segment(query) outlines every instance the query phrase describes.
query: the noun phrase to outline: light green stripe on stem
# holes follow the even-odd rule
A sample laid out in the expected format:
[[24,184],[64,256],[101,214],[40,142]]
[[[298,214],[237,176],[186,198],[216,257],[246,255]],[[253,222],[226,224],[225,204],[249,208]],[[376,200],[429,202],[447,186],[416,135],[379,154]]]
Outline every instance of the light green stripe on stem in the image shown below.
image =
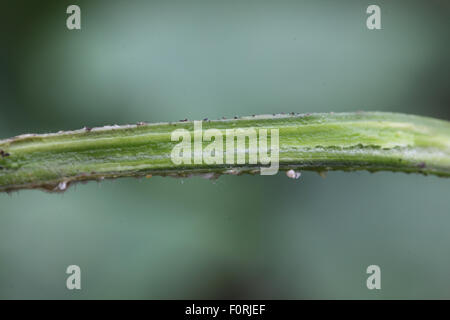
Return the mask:
[[[279,129],[279,161],[281,170],[296,169],[321,171],[336,170],[352,171],[357,170],[378,171],[382,170],[450,176],[450,122],[442,120],[410,115],[375,112],[356,113],[275,115],[264,115],[225,120],[203,121],[203,130],[214,128],[221,130],[242,128]],[[0,191],[9,191],[28,188],[41,188],[51,191],[62,191],[71,182],[128,176],[165,175],[182,177],[199,174],[211,177],[223,174],[258,173],[261,165],[210,165],[204,164],[174,165],[170,157],[172,149],[178,142],[171,142],[171,133],[176,129],[186,129],[193,133],[193,122],[164,123],[115,126],[38,135],[24,135],[0,141],[0,150],[4,151],[0,159]]]

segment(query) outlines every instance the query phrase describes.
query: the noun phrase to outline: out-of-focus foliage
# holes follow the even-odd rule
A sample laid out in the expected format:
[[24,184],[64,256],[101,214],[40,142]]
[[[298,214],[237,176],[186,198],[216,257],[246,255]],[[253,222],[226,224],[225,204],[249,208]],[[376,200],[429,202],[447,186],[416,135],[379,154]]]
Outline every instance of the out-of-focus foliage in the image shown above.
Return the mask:
[[[252,176],[222,177],[216,183],[198,178],[185,180],[156,177],[142,180],[128,179],[79,185],[60,196],[34,191],[0,195],[0,298],[450,298],[450,257],[448,253],[450,217],[450,180],[415,175],[356,173],[330,173],[326,180],[315,174],[304,173],[300,181],[293,181],[282,175],[271,177]],[[76,1],[82,12],[82,31],[68,31],[65,24],[68,1],[5,1],[0,5],[0,138],[28,132],[46,132],[109,124],[227,117],[263,113],[373,110],[405,112],[450,119],[450,95],[449,91],[450,49],[448,38],[450,10],[446,1],[377,1],[382,10],[382,30],[370,31],[365,27],[367,1]],[[65,288],[65,268],[72,263],[82,268],[82,291],[73,293]],[[382,291],[366,290],[366,268],[375,263],[382,269]]]

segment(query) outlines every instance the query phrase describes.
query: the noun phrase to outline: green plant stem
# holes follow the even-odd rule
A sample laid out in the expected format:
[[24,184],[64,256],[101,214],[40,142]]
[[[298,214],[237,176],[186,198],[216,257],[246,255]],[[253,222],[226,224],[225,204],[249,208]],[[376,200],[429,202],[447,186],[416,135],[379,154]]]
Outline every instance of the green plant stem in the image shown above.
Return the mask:
[[[450,122],[442,120],[410,115],[375,112],[361,112],[359,113],[272,115],[255,116],[225,120],[203,121],[203,130],[214,128],[221,130],[237,128],[279,129],[279,160],[280,170],[294,169],[322,171],[335,170],[362,170],[377,171],[382,170],[450,176]],[[51,134],[28,134],[0,141],[0,148],[3,152],[0,158],[0,191],[9,191],[29,188],[41,188],[51,191],[63,191],[72,182],[129,176],[143,176],[156,175],[185,177],[198,174],[210,177],[226,174],[259,173],[260,165],[209,165],[205,164],[175,165],[171,160],[171,151],[178,141],[171,141],[171,133],[176,129],[183,128],[193,132],[193,122],[181,122],[116,126],[62,132]]]

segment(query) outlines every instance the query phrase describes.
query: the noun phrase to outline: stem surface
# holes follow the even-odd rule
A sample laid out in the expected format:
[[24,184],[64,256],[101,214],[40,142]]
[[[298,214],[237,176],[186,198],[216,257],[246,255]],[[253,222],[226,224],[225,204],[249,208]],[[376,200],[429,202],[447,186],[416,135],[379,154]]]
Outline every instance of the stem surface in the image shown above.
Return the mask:
[[[381,170],[428,174],[450,177],[450,122],[426,117],[382,112],[360,112],[358,113],[266,115],[224,120],[203,121],[203,130],[214,128],[223,132],[227,129],[247,128],[279,130],[279,165],[281,170],[296,169],[324,172],[331,170],[368,170],[372,172]],[[47,134],[28,134],[0,141],[0,191],[40,188],[50,191],[64,191],[72,182],[129,176],[136,177],[154,175],[185,177],[198,174],[210,178],[225,174],[259,173],[261,165],[237,164],[209,165],[205,163],[175,165],[171,159],[171,151],[179,141],[171,141],[171,133],[177,129],[187,129],[193,137],[193,121],[113,126]],[[204,147],[211,142],[203,142]],[[224,147],[224,160],[227,151]]]

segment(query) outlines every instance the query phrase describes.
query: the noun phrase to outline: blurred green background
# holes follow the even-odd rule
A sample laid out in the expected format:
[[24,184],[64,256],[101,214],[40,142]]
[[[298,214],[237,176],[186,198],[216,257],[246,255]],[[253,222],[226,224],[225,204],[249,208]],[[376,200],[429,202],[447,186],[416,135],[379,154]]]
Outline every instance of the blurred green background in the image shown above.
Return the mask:
[[[292,181],[281,173],[277,176],[225,176],[214,182],[197,178],[183,180],[170,178],[128,179],[76,185],[63,194],[28,191],[0,195],[0,298],[58,298],[67,299],[90,298],[166,298],[369,299],[392,298],[450,298],[450,180],[398,173],[330,172],[325,180],[316,174],[304,172],[300,181]],[[0,138],[31,132],[42,133],[88,126],[225,117],[280,112],[316,112],[370,110],[403,112],[450,119],[450,44],[450,2],[442,1],[241,1],[22,1],[4,0],[0,6]],[[80,265],[82,273],[82,291],[68,291],[65,286],[67,265]],[[81,6],[82,30],[69,32],[66,27],[66,7],[72,3]],[[381,6],[382,30],[369,31],[366,27],[366,7],[372,3]],[[381,266],[381,290],[366,289],[366,267],[372,264]]]

